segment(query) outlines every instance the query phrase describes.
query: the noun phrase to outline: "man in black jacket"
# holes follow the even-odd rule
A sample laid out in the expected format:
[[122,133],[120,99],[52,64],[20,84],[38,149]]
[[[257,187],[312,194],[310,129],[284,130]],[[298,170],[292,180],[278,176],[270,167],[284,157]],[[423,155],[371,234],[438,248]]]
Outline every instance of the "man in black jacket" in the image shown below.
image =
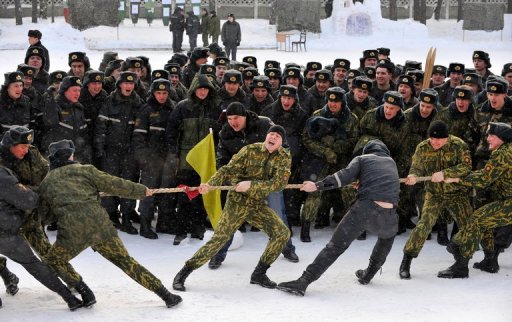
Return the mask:
[[309,181],[304,182],[303,190],[310,193],[319,190],[339,189],[357,179],[359,181],[358,185],[357,200],[343,218],[326,247],[319,253],[313,263],[308,266],[299,279],[293,281],[280,283],[276,288],[290,293],[303,296],[309,284],[318,279],[336,260],[363,231],[368,231],[377,235],[378,239],[371,255],[368,268],[356,271],[356,275],[360,284],[368,284],[384,263],[392,247],[395,235],[398,229],[398,218],[396,212],[400,187],[398,172],[395,162],[390,156],[390,152],[381,140],[370,140],[363,149],[363,155],[355,157],[347,167],[335,173],[316,183]]
[[175,12],[171,15],[169,29],[172,33],[173,38],[172,45],[174,54],[182,51],[183,33],[186,26],[184,14],[184,10],[180,7],[176,7]]
[[231,60],[236,60],[237,47],[240,45],[241,39],[241,29],[239,23],[235,21],[235,16],[231,12],[227,17],[227,21],[223,25],[221,31],[221,39],[226,51],[226,57],[231,58]]

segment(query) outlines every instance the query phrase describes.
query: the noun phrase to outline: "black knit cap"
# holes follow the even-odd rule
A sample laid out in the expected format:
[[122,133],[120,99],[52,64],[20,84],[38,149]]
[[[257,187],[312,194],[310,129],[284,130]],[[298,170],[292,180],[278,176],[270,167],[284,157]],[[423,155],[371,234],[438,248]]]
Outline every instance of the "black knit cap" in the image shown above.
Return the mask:
[[501,140],[507,143],[512,142],[512,128],[510,124],[499,122],[489,122],[488,130],[487,131],[487,135],[494,135],[498,136]]
[[431,138],[447,138],[449,135],[448,125],[443,121],[441,120],[436,120],[431,123],[428,129],[428,136]]
[[247,114],[246,108],[245,107],[242,103],[238,102],[233,102],[229,104],[226,109],[226,116],[236,115],[241,116],[246,116]]
[[74,142],[70,140],[65,139],[63,140],[51,143],[48,148],[48,153],[50,160],[56,158],[54,159],[67,160],[75,151],[75,147]]
[[38,30],[29,30],[28,33],[28,37],[32,37],[40,39],[42,38],[42,33]]
[[34,137],[34,131],[22,126],[17,126],[12,128],[5,132],[0,143],[2,147],[7,148],[20,144],[32,144]]
[[273,125],[268,129],[267,134],[273,132],[278,133],[281,137],[284,145],[286,141],[286,132],[284,128],[280,125]]

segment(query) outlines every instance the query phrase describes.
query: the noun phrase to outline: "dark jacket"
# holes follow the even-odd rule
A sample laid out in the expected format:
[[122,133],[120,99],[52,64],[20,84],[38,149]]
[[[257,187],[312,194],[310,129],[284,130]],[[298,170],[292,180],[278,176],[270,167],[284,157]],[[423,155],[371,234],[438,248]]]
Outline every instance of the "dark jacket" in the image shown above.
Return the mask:
[[23,95],[19,99],[15,101],[11,98],[9,96],[6,89],[2,88],[0,92],[0,139],[3,135],[3,133],[10,129],[13,125],[22,126],[33,128],[35,124],[35,117],[30,100],[27,96]]
[[169,30],[172,32],[182,32],[184,31],[186,26],[184,14],[183,16],[180,12],[182,9],[177,7],[174,12],[170,17],[170,21]]
[[25,219],[25,211],[36,208],[38,204],[38,196],[35,192],[20,184],[13,172],[7,168],[0,166],[0,185],[3,187],[0,190],[0,235],[5,235],[16,234],[23,223]]
[[233,22],[226,21],[222,26],[221,35],[221,40],[225,47],[226,46],[239,46],[241,41],[241,29],[239,23],[234,20],[233,21]]
[[359,180],[359,187],[357,191],[357,199],[387,202],[397,206],[399,199],[400,185],[397,167],[394,161],[390,156],[390,153],[385,144],[378,140],[374,140],[369,142],[365,147],[363,155],[355,157],[348,165],[347,167],[329,176],[316,184],[319,190],[337,189],[349,184],[355,180]]
[[96,120],[99,114],[99,110],[108,97],[108,93],[103,89],[99,94],[94,97],[92,96],[86,86],[84,86],[81,91],[79,102],[83,105],[85,118],[89,130],[91,141],[92,146],[92,139],[94,136],[94,131]]
[[187,17],[186,20],[186,34],[190,36],[196,36],[199,32],[200,34],[200,22],[198,17],[191,12],[189,12]]
[[266,117],[261,117],[248,110],[246,120],[246,128],[237,132],[227,123],[223,125],[219,135],[219,144],[216,151],[217,168],[227,164],[231,159],[231,157],[239,151],[243,147],[249,144],[264,141],[268,130],[272,124],[271,120]]

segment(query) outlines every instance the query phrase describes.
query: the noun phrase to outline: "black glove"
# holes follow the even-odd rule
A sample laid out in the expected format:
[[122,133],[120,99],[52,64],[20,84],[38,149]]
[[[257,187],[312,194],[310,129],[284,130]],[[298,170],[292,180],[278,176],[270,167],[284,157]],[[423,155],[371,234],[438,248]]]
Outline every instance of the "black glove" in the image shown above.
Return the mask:
[[240,42],[239,40],[236,44],[236,46],[240,46]]

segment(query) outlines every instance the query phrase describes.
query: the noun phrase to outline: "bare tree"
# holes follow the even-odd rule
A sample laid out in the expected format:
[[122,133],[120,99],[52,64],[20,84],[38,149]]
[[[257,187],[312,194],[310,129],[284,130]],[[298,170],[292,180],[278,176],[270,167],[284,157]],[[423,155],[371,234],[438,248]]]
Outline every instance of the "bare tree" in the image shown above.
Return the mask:
[[15,20],[16,25],[22,25],[22,15],[21,4],[21,0],[16,0],[14,1],[15,7]]
[[37,23],[38,21],[38,17],[37,19],[38,13],[38,1],[36,0],[32,0],[32,23]]

